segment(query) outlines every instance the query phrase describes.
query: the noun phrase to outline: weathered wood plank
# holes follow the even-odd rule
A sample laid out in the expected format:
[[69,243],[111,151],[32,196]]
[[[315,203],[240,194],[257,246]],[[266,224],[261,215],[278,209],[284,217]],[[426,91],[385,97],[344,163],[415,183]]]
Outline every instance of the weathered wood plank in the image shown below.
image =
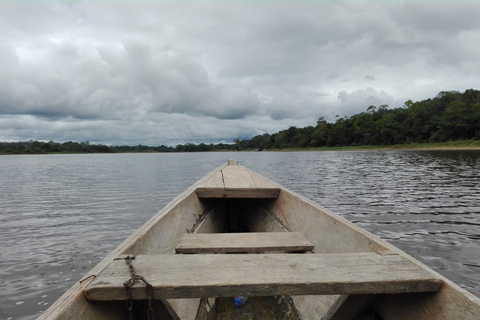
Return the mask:
[[201,198],[270,198],[274,199],[278,197],[280,190],[279,188],[259,189],[241,189],[227,190],[219,188],[209,188],[199,187],[196,191],[198,197]]
[[230,165],[222,169],[223,177],[225,186],[225,190],[250,189],[279,188],[277,186],[272,184],[261,176],[257,174],[253,174],[245,168],[241,166]]
[[198,187],[196,191],[199,198],[277,198],[280,192],[280,188],[259,175],[255,174],[243,167],[238,165],[228,165]]
[[208,189],[224,189],[223,175],[221,170],[212,175],[208,180],[206,180],[202,187]]
[[313,250],[314,246],[298,232],[261,232],[257,233],[225,233],[203,234],[184,234],[176,247],[176,251],[180,253],[230,253],[241,252],[254,253],[268,251],[280,251],[293,252]]
[[[253,255],[219,255],[213,254],[191,255],[160,255],[138,256],[133,263],[138,274],[143,276],[154,286],[154,295],[156,299],[171,298],[226,297],[238,295],[257,296],[282,295],[355,294],[370,294],[438,291],[442,283],[440,279],[399,255],[380,255],[373,253],[357,253],[353,254],[275,254]],[[130,276],[125,262],[121,260],[114,260],[88,287],[84,292],[86,299],[104,301],[125,299],[125,290],[123,284]],[[132,298],[137,299],[146,299],[146,291],[144,285],[140,283],[132,287]]]

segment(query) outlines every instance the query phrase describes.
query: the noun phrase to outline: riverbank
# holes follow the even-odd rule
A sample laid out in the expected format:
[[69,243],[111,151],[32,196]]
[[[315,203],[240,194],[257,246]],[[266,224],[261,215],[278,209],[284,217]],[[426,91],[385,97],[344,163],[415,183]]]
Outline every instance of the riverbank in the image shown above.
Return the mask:
[[[285,152],[302,151],[357,151],[380,150],[470,150],[480,150],[480,140],[463,140],[456,141],[433,143],[416,143],[392,145],[375,145],[353,146],[327,147],[315,147],[272,149],[261,150],[276,152],[281,151]],[[139,146],[133,147],[115,147],[88,145],[83,146],[95,148],[95,150],[72,150],[56,151],[42,149],[33,147],[27,147],[22,150],[6,149],[8,150],[0,150],[0,155],[29,154],[79,154],[102,153],[169,153],[202,152],[231,152],[236,150],[228,149],[204,150],[175,150],[174,148],[162,146],[158,147]],[[246,149],[248,150],[237,150],[241,152],[245,151],[249,152],[258,150]]]
[[402,150],[406,151],[411,150],[446,150],[480,150],[480,140],[463,140],[461,141],[455,141],[435,143],[416,143],[392,145],[388,146],[380,145],[353,146],[331,147],[307,148],[299,148],[277,149],[271,149],[265,151],[357,151],[380,150]]

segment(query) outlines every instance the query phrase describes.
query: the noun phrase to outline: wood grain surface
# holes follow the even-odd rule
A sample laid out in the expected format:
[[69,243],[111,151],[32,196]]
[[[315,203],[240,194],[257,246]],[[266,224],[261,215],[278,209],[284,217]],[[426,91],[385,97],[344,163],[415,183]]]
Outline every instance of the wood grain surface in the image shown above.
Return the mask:
[[314,246],[298,232],[258,232],[256,233],[251,232],[247,233],[224,233],[202,234],[184,234],[176,248],[176,252],[183,253],[236,253],[240,252],[255,253],[269,251],[277,251],[296,252],[313,250]]
[[[133,262],[138,274],[146,278],[153,286],[156,299],[172,298],[227,297],[238,295],[256,296],[289,295],[372,294],[439,291],[442,281],[417,265],[398,255],[379,255],[375,253],[355,253],[353,254],[242,254],[156,255],[138,256]],[[125,296],[124,282],[131,277],[124,260],[114,260],[83,292],[88,300],[123,300]],[[146,291],[144,283],[137,283],[132,289],[133,299],[146,299]]]

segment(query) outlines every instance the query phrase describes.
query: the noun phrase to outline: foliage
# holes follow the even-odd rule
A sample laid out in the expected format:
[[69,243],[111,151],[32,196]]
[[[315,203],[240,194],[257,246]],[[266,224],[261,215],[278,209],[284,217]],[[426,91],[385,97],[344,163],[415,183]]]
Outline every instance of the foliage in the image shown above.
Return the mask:
[[[320,117],[315,127],[298,128],[294,127],[279,132],[270,136],[271,142],[271,148],[280,149],[286,148],[319,147],[336,147],[370,145],[380,145],[387,146],[412,143],[443,142],[470,139],[480,140],[480,90],[469,89],[462,93],[455,91],[442,91],[434,98],[417,102],[407,101],[402,108],[389,109],[388,105],[370,106],[365,111],[349,117],[337,117],[336,123],[328,123],[324,117]],[[255,149],[259,146],[253,143],[243,142],[244,149]],[[262,139],[269,139],[264,134]],[[250,140],[251,141],[257,140],[258,136]]]
[[60,153],[119,153],[152,152],[197,152],[208,151],[231,150],[235,150],[235,145],[231,144],[222,144],[222,143],[215,145],[211,144],[207,145],[202,143],[198,145],[192,144],[179,145],[174,148],[163,145],[159,146],[147,146],[143,145],[131,146],[110,146],[99,144],[98,145],[87,142],[74,142],[70,141],[62,143],[57,143],[52,141],[44,142],[33,140],[25,142],[0,142],[0,154],[37,154]]

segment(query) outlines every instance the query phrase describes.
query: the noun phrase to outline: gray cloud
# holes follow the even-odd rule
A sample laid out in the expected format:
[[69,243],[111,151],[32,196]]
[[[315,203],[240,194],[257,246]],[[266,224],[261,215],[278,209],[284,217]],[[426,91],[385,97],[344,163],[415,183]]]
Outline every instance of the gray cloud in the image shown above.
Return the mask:
[[338,94],[339,106],[335,109],[342,112],[339,113],[344,114],[353,110],[357,113],[365,111],[369,106],[373,105],[374,106],[385,105],[394,106],[399,104],[391,95],[384,91],[377,91],[371,87],[366,87],[368,88],[358,90],[350,93],[343,91]]
[[480,3],[469,1],[432,3],[406,0],[383,2],[333,2],[329,1],[281,2],[213,2],[209,1],[121,2],[0,2],[0,140],[36,139],[51,140],[86,140],[107,143],[130,143],[170,144],[179,142],[226,140],[285,129],[292,125],[299,126],[314,125],[321,115],[333,121],[335,115],[347,116],[363,111],[370,105],[388,104],[392,107],[401,106],[406,99],[418,100],[429,98],[444,90],[463,90],[478,87],[480,44]]

